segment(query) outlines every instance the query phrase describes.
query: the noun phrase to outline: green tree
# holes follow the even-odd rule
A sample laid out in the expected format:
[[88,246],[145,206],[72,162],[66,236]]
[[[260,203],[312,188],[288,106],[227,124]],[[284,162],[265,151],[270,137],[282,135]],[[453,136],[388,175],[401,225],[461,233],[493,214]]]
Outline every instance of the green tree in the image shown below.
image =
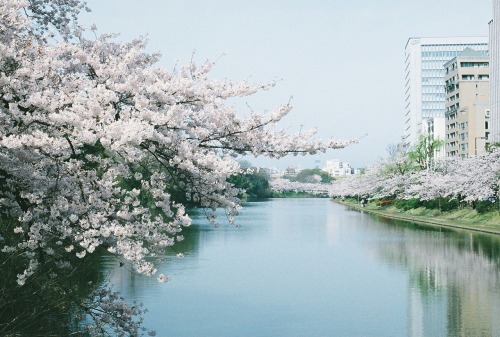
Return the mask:
[[435,139],[430,135],[424,134],[420,136],[418,143],[411,147],[407,153],[408,158],[415,164],[418,169],[424,170],[432,166],[434,161],[434,158],[438,150],[442,148],[444,144],[444,141],[439,139]]
[[295,181],[305,183],[329,183],[335,179],[327,173],[319,169],[305,169],[301,171],[295,176],[285,176],[285,178],[291,181]]
[[500,142],[495,142],[493,143],[486,143],[486,151],[491,152],[497,148],[500,148]]
[[241,198],[266,198],[271,197],[272,194],[270,189],[269,184],[268,178],[264,175],[257,173],[239,173],[241,174],[234,175],[229,178],[228,181],[238,188],[245,191],[238,196]]

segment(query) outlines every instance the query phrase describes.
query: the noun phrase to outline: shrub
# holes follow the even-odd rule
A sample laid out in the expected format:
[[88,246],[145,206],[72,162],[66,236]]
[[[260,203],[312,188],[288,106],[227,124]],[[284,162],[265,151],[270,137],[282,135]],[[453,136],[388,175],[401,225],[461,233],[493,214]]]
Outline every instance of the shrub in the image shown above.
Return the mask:
[[437,199],[433,199],[431,200],[426,200],[422,202],[422,206],[428,209],[438,209],[439,207],[439,201]]
[[478,201],[476,205],[476,209],[478,213],[482,214],[483,213],[491,212],[491,211],[495,210],[495,204],[490,201],[486,200],[482,201]]
[[443,200],[441,203],[441,208],[440,206],[441,211],[449,211],[460,208],[459,207],[459,201],[456,199],[448,200],[443,198]]
[[439,197],[439,198],[434,199],[425,201],[421,204],[426,208],[431,209],[438,209],[442,211],[450,211],[454,209],[458,209],[459,207],[459,201],[456,199],[451,199]]
[[408,211],[408,210],[417,208],[421,206],[421,202],[420,199],[416,198],[412,198],[412,199],[405,200],[403,199],[397,200],[395,204],[396,208],[401,209],[405,210],[403,211]]
[[396,201],[395,204],[394,204],[397,209],[404,209],[405,206],[407,201],[403,199],[400,199]]
[[376,202],[377,207],[378,206],[386,206],[391,204],[395,201],[392,199],[381,199]]

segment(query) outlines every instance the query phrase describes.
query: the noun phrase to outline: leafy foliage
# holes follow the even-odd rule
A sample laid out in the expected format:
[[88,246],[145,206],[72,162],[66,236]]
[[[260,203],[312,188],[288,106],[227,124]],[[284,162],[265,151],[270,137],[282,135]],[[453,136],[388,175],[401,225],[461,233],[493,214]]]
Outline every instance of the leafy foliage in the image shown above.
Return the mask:
[[268,178],[261,174],[257,173],[239,173],[241,174],[234,175],[228,178],[228,181],[234,185],[234,187],[241,189],[242,191],[238,196],[241,198],[266,198],[271,197],[270,187]]
[[405,199],[397,200],[395,204],[396,208],[401,209],[405,211],[412,209],[414,209],[420,207],[421,203],[419,199],[417,198],[412,198],[414,199],[403,200]]
[[480,201],[475,205],[477,212],[481,214],[493,211],[496,209],[496,204],[488,200],[482,200],[484,201]]
[[419,141],[408,151],[407,155],[411,162],[413,162],[419,169],[424,170],[433,165],[435,155],[437,151],[441,149],[444,145],[444,140],[435,139],[429,135],[422,134],[424,135],[420,135]]
[[296,176],[284,176],[283,178],[288,180],[293,181],[304,183],[329,183],[335,179],[327,173],[319,169],[304,169],[299,172]]

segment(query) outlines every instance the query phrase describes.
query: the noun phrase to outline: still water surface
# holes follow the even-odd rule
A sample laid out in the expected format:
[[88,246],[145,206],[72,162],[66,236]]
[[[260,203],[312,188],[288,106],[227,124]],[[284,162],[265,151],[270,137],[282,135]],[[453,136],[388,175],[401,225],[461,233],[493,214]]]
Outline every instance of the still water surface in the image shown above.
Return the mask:
[[[184,231],[185,241],[178,245],[158,268],[159,272],[173,277],[169,283],[159,283],[153,278],[131,275],[112,260],[103,260],[103,268],[109,270],[112,284],[128,298],[141,301],[150,310],[145,316],[145,326],[158,331],[158,336],[188,337],[203,336],[398,336],[500,336],[500,237],[442,229],[383,219],[372,215],[347,209],[326,199],[273,199],[269,201],[246,204],[237,220],[242,228],[226,225],[215,228],[196,215],[194,224]],[[185,258],[176,258],[177,251],[184,253]]]

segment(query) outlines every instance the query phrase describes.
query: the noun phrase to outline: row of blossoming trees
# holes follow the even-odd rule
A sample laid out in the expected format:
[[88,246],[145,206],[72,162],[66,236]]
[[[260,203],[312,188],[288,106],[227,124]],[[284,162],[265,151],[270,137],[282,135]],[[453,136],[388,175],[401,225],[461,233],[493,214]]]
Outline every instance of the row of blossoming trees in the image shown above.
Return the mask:
[[325,195],[331,196],[332,187],[331,183],[326,183],[314,182],[316,183],[309,182],[291,181],[287,179],[281,178],[276,178],[270,180],[269,184],[272,191],[278,193],[291,192],[312,194],[310,195],[327,196]]
[[[154,66],[160,55],[145,53],[145,41],[140,39],[125,43],[117,43],[112,35],[97,36],[93,28],[88,31],[78,25],[78,12],[87,8],[81,0],[1,0],[0,8],[0,268],[8,269],[18,287],[36,284],[56,284],[55,280],[62,280],[92,253],[105,250],[131,264],[136,272],[148,275],[157,273],[151,257],[182,239],[181,229],[192,222],[185,209],[188,204],[212,210],[223,206],[231,222],[239,207],[238,191],[227,179],[240,171],[237,159],[246,154],[279,158],[288,154],[312,154],[331,148],[341,148],[349,143],[332,140],[326,143],[314,140],[314,130],[292,135],[279,128],[277,124],[291,109],[289,103],[264,113],[252,111],[247,114],[236,112],[231,100],[271,88],[275,83],[255,84],[208,78],[213,62],[207,62],[199,66],[192,62],[181,68],[168,71]],[[108,303],[96,309],[96,305],[83,306],[94,321],[94,331],[102,332],[109,328],[109,322],[115,320],[114,333],[137,335],[137,326],[128,317],[136,311]],[[94,298],[116,300],[117,296],[99,292]],[[1,300],[0,316],[6,317],[8,303]],[[0,325],[0,334],[7,335],[8,325]],[[67,294],[72,289],[65,287],[63,292]]]
[[457,158],[449,159],[433,160],[432,164],[424,169],[409,162],[407,155],[403,153],[395,156],[388,161],[367,169],[364,175],[337,180],[332,189],[332,195],[338,197],[360,197],[376,199],[386,198],[432,200],[441,198],[450,201],[454,200],[465,203],[475,204],[483,201],[492,203],[499,202],[500,162],[500,149],[495,149],[485,155],[463,159]]

